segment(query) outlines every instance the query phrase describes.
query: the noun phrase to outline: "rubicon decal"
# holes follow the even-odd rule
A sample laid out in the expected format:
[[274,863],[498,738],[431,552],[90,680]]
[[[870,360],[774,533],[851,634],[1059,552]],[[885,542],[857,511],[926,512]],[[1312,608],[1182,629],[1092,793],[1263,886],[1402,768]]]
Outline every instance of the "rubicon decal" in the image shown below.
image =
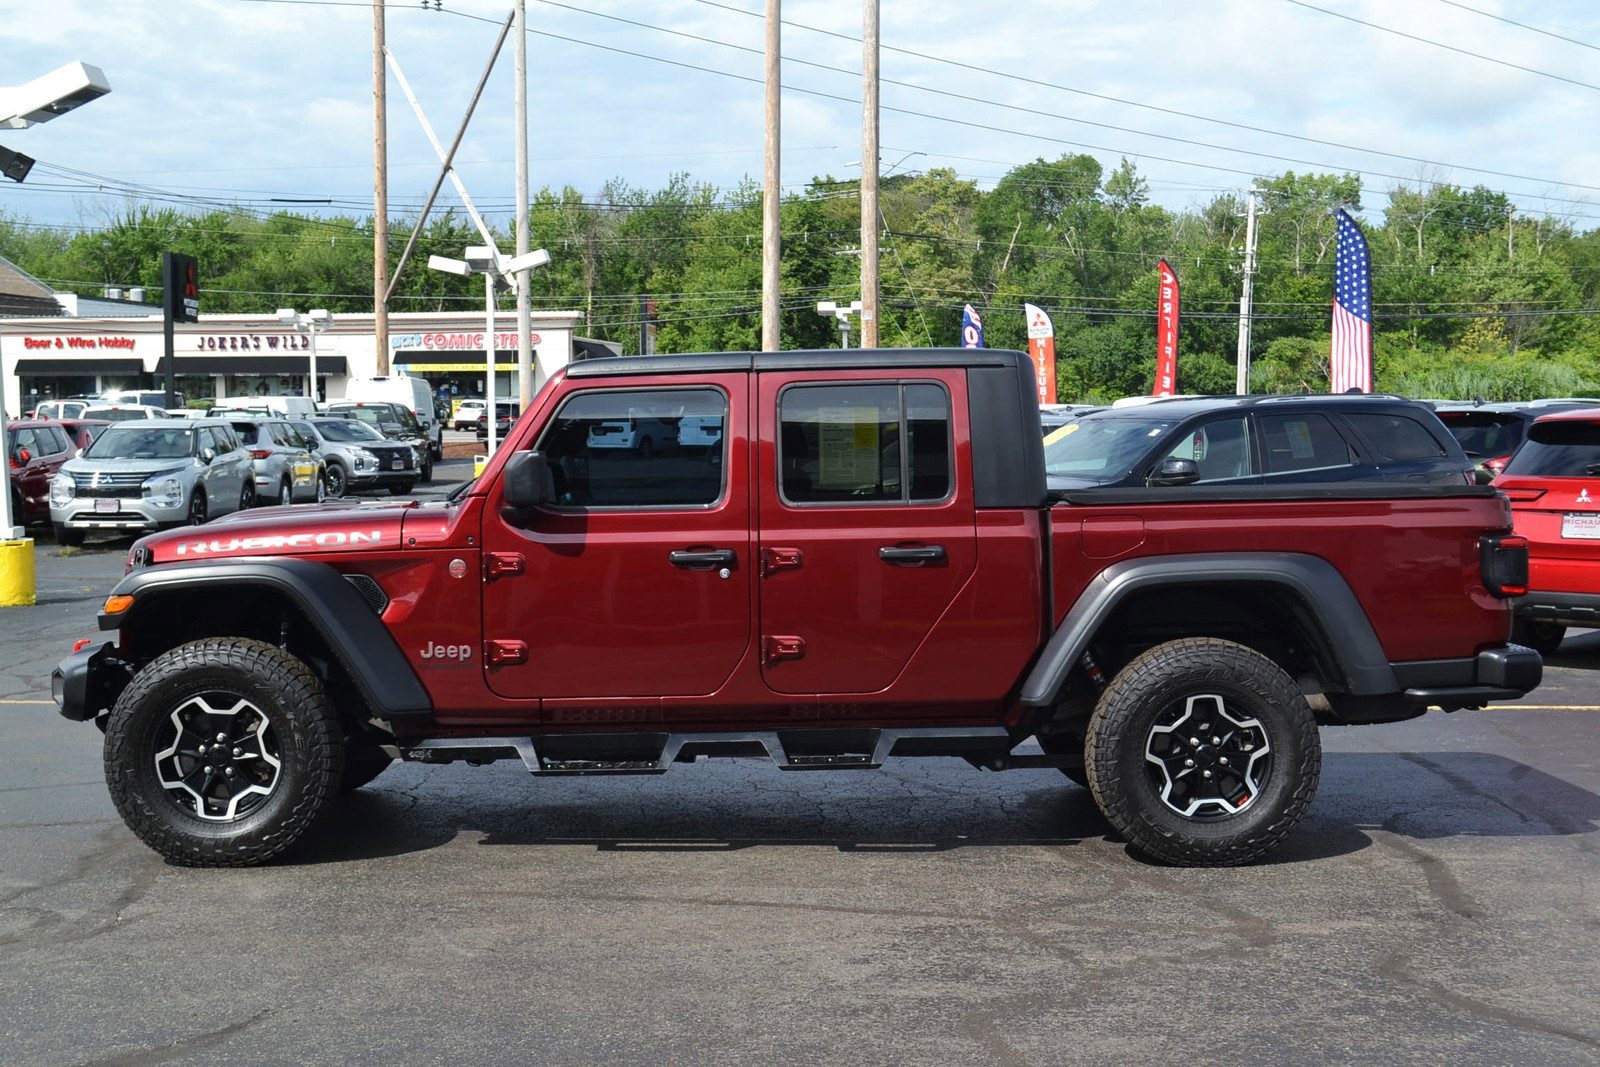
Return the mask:
[[279,549],[331,548],[364,545],[377,545],[382,543],[382,533],[377,530],[365,531],[332,531],[284,535],[267,535],[183,541],[176,545],[175,554],[179,556],[221,554]]

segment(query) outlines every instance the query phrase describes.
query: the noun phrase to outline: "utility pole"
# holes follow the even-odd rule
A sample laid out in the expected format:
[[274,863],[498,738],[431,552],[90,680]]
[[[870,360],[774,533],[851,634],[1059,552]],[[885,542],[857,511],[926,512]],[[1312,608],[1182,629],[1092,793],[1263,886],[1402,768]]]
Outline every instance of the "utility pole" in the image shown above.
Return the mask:
[[1236,393],[1241,396],[1249,394],[1251,315],[1253,277],[1256,271],[1256,230],[1258,189],[1252,186],[1248,193],[1245,256],[1243,271],[1243,285],[1240,306],[1236,385]]
[[781,350],[781,309],[780,296],[781,228],[780,142],[781,126],[781,33],[780,0],[766,0],[765,52],[765,143],[763,225],[762,323],[761,344],[763,351]]
[[[527,112],[527,65],[526,0],[516,0],[513,30],[516,37],[515,52],[516,202],[515,255],[525,256],[530,250],[529,219],[529,178]],[[521,411],[530,408],[534,391],[534,379],[531,340],[531,306],[530,275],[524,272],[516,281],[518,390]]]
[[864,0],[863,29],[863,117],[860,197],[861,283],[861,314],[860,347],[870,349],[878,347],[879,339],[878,309],[879,303],[879,131],[879,0]]
[[385,34],[384,0],[373,0],[374,192],[374,340],[377,376],[388,376],[390,351],[388,323],[388,268],[387,264],[388,228],[386,107]]

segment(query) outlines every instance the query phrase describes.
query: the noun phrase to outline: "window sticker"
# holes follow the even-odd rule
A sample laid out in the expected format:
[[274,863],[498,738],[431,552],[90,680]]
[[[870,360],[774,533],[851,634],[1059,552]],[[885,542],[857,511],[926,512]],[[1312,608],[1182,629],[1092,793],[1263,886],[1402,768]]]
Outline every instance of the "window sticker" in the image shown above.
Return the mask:
[[818,485],[825,488],[850,489],[877,484],[879,456],[879,413],[877,407],[834,407],[819,409],[817,417],[819,426],[819,458]]

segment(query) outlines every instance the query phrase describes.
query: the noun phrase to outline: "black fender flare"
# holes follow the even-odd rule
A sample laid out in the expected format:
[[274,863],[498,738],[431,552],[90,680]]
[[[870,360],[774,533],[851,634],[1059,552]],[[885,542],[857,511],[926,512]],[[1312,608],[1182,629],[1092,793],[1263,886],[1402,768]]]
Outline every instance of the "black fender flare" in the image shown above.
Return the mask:
[[138,618],[141,605],[169,592],[204,590],[225,594],[228,590],[251,586],[268,588],[286,597],[323,638],[363,696],[376,718],[409,719],[432,716],[431,699],[395,640],[371,606],[341,572],[322,562],[299,558],[251,557],[154,566],[128,574],[110,593],[134,597],[132,606],[124,613],[99,616],[100,630],[118,630]]
[[1401,688],[1367,615],[1346,580],[1332,564],[1319,557],[1297,553],[1216,553],[1176,555],[1128,560],[1107,567],[1092,579],[1048,642],[1024,682],[1020,700],[1027,707],[1048,707],[1054,700],[1102,623],[1132,594],[1165,587],[1274,586],[1287,590],[1321,630],[1321,636],[1328,642],[1326,659],[1344,676],[1339,691],[1357,695],[1397,694]]

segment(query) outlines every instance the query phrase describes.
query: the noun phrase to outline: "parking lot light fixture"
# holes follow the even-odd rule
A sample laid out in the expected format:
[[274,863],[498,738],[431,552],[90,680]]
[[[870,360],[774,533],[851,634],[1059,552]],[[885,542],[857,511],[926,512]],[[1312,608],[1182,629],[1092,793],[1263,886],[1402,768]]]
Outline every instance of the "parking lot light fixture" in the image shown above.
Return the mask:
[[817,312],[826,317],[832,317],[836,320],[841,339],[840,347],[847,350],[850,346],[850,325],[852,316],[858,315],[863,309],[863,301],[855,300],[846,305],[842,305],[835,301],[822,301],[817,304]]
[[496,308],[495,299],[497,288],[514,288],[523,283],[527,271],[550,264],[551,258],[547,250],[537,249],[515,257],[503,257],[494,246],[468,246],[462,259],[431,255],[427,264],[432,269],[461,276],[481,273],[485,279],[485,323],[484,346],[485,353],[486,439],[485,452],[492,457],[496,447],[498,405],[495,390],[495,344]]
[[277,317],[280,322],[308,335],[310,339],[309,361],[310,383],[309,393],[314,405],[319,401],[320,385],[317,366],[318,351],[317,344],[317,333],[324,331],[331,325],[333,315],[326,309],[313,309],[303,314],[293,309],[277,309]]

